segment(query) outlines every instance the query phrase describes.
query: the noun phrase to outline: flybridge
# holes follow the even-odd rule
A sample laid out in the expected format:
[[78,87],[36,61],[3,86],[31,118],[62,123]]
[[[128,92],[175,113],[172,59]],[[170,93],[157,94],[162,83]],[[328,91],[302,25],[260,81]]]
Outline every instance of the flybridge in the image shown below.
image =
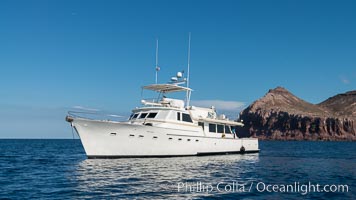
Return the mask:
[[189,88],[173,84],[152,84],[154,85],[150,85],[142,87],[142,89],[144,89],[154,91],[159,93],[159,96],[155,99],[145,99],[141,100],[141,103],[147,106],[155,106],[172,107],[182,109],[184,109],[184,101],[182,100],[168,98],[164,95],[168,93],[181,92],[185,92],[190,93],[192,90]]
[[189,106],[190,98],[192,90],[192,89],[188,87],[181,86],[179,85],[186,84],[187,84],[187,79],[183,77],[183,72],[178,72],[176,76],[172,77],[170,82],[169,83],[161,84],[153,84],[145,86],[142,87],[142,89],[154,91],[159,93],[158,97],[154,99],[145,99],[141,100],[141,104],[148,106],[156,106],[173,107],[182,109],[185,107],[184,102],[183,100],[167,98],[165,95],[168,93],[182,92],[186,92],[186,96],[185,103],[188,107]]
[[172,84],[151,84],[153,85],[144,86],[141,88],[148,90],[150,90],[162,93],[168,93],[185,91],[192,91],[192,89],[190,88],[180,86]]

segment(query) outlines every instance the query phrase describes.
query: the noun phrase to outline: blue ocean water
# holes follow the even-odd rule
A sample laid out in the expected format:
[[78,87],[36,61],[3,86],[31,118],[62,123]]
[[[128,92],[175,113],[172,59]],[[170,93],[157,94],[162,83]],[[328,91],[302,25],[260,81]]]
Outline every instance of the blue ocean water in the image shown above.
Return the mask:
[[[250,199],[356,199],[356,143],[350,142],[294,142],[260,141],[261,152],[256,154],[212,156],[199,157],[112,159],[86,159],[84,151],[79,140],[0,140],[0,198],[17,199],[85,199],[89,198],[102,199],[130,199],[134,198],[145,199],[211,199],[215,198]],[[323,191],[315,191],[318,183]],[[344,187],[342,192],[339,184]]]

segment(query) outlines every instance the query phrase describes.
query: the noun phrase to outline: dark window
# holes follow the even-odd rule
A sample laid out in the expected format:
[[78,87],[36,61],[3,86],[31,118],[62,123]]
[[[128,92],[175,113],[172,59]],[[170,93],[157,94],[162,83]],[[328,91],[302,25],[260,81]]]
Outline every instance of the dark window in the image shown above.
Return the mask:
[[188,122],[193,122],[189,114],[187,114],[183,113],[182,115],[183,121]]
[[179,112],[177,112],[177,120],[180,121],[181,119],[181,113]]
[[209,132],[213,132],[216,133],[216,124],[209,124]]
[[155,118],[157,114],[158,113],[149,113],[147,117],[148,118]]
[[231,126],[225,126],[225,133],[231,134],[230,127]]
[[129,120],[131,120],[134,114],[131,114],[129,118]]
[[133,115],[132,119],[136,119],[137,118],[139,114],[137,113]]
[[204,122],[198,122],[198,126],[201,126],[204,131]]
[[217,125],[217,132],[220,133],[224,133],[224,125],[219,125],[221,124]]
[[147,113],[142,113],[141,112],[140,119],[144,118],[149,114]]

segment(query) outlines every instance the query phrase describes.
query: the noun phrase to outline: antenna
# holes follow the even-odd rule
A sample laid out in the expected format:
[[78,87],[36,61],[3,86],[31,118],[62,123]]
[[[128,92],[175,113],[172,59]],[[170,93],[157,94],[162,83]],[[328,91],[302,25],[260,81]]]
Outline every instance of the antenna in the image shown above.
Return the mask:
[[158,81],[158,72],[160,69],[158,65],[158,46],[159,42],[158,44],[158,38],[156,41],[156,65],[155,69],[156,71],[155,82],[157,85]]
[[190,54],[191,40],[191,34],[189,31],[189,35],[188,48],[188,63],[187,68],[188,66],[187,73],[187,87],[189,87],[189,83],[190,71]]
[[[188,67],[187,72],[187,87],[189,88],[190,71],[190,56],[191,40],[191,32],[189,32],[188,50],[188,62],[187,69]],[[191,93],[188,89],[187,91],[186,97],[187,103],[186,101],[187,106],[189,106],[190,100],[190,95]]]

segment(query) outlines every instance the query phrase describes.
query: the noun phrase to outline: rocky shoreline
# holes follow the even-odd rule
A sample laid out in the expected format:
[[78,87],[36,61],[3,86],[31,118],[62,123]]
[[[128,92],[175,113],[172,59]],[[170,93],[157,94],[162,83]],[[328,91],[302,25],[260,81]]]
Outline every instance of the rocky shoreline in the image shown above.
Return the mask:
[[251,136],[259,138],[263,140],[301,140],[324,141],[356,141],[356,91],[352,91],[334,96],[319,104],[311,104],[297,97],[282,87],[278,87],[269,91],[265,96],[251,104],[251,105],[241,112],[239,120],[243,120],[245,127],[239,129],[238,132],[241,136]]

